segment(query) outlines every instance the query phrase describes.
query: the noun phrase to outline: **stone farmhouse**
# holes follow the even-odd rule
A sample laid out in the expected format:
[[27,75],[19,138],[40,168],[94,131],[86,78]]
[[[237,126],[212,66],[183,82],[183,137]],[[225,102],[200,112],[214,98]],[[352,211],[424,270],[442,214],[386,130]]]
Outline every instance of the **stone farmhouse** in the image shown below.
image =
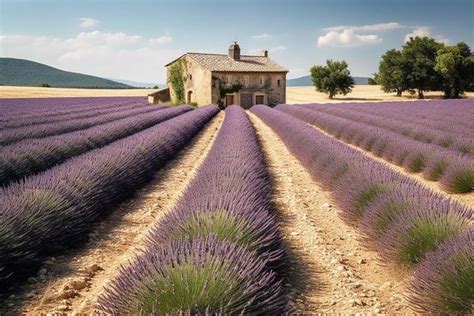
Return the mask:
[[228,54],[190,53],[185,54],[167,64],[167,83],[168,87],[148,95],[150,103],[161,103],[172,102],[202,105],[211,104],[217,104],[223,108],[234,103],[247,109],[256,104],[264,104],[271,105],[286,102],[286,75],[288,71],[269,58],[268,51],[264,50],[261,56],[242,55],[239,45],[235,42],[228,48]]

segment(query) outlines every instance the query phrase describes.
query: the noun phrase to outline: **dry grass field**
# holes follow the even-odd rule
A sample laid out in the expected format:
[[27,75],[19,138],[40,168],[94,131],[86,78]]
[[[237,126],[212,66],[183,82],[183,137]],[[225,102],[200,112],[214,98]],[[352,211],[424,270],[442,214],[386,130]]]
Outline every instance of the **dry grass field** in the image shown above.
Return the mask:
[[[407,92],[401,98],[396,96],[394,93],[390,94],[384,93],[380,88],[380,86],[364,85],[356,85],[351,93],[345,96],[339,95],[332,100],[328,98],[327,94],[316,92],[314,87],[310,86],[298,87],[287,87],[287,95],[286,102],[289,104],[312,103],[330,103],[349,102],[394,101],[410,101],[417,100],[416,96],[410,96]],[[426,98],[442,98],[442,92],[428,92],[424,94]],[[469,98],[474,98],[474,93],[470,92],[465,94]]]
[[61,97],[91,97],[95,96],[99,97],[104,96],[144,96],[156,90],[150,89],[86,89],[64,88],[55,88],[33,87],[9,86],[0,86],[0,98],[38,98]]
[[[314,87],[287,87],[287,104],[312,103],[328,103],[351,102],[388,101],[411,101],[417,99],[405,93],[402,98],[394,96],[396,94],[387,94],[380,90],[379,86],[359,85],[354,87],[353,92],[345,96],[338,96],[331,100],[326,94],[320,93],[315,91]],[[0,98],[35,98],[58,97],[75,97],[98,96],[144,96],[156,90],[150,89],[81,89],[59,88],[27,87],[0,86]],[[441,98],[442,92],[428,92],[424,94],[428,98]],[[474,93],[466,93],[467,98],[474,98]]]

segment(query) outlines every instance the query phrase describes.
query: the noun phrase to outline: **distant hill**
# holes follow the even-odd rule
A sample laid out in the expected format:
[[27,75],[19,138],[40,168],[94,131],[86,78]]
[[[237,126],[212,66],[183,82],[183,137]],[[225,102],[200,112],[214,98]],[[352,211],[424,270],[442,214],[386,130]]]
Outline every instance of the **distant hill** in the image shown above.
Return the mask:
[[[312,86],[313,84],[312,83],[311,78],[308,74],[308,76],[298,77],[300,78],[288,79],[287,82],[287,86]],[[356,85],[367,85],[368,83],[368,77],[353,77]]]
[[132,86],[111,80],[89,75],[65,71],[43,64],[28,60],[12,58],[0,58],[0,85],[23,86],[40,86],[46,84],[52,87],[75,88],[132,88]]
[[106,78],[108,79],[117,82],[125,84],[133,87],[144,88],[152,88],[155,86],[159,86],[159,88],[162,88],[166,86],[165,84],[154,83],[144,82],[140,82],[128,80],[118,79],[110,78]]

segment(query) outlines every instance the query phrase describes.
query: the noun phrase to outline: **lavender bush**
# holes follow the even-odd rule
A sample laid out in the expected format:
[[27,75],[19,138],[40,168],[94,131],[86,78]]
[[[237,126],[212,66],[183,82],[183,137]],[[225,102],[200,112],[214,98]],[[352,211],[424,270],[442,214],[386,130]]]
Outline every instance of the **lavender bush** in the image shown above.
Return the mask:
[[[436,249],[441,245],[457,237],[470,227],[474,212],[472,208],[455,202],[431,191],[414,180],[393,171],[372,159],[329,136],[322,134],[302,121],[280,111],[263,106],[254,106],[251,110],[276,132],[288,148],[300,161],[317,182],[322,183],[325,188],[331,191],[334,201],[341,208],[344,218],[350,223],[359,227],[376,250],[393,262],[413,265],[424,260],[426,254]],[[340,168],[328,167],[334,164],[344,166],[342,173]]]
[[148,105],[138,107],[133,105],[132,106],[120,107],[109,113],[94,117],[82,119],[73,119],[65,121],[34,125],[15,128],[11,128],[3,130],[0,136],[0,145],[6,145],[25,139],[34,138],[43,138],[48,136],[55,135],[92,127],[93,126],[110,122],[127,117],[156,110],[156,108]]
[[[461,118],[465,121],[465,116],[470,117],[474,120],[474,116],[470,116],[466,110],[469,109],[467,100],[463,100],[462,102],[446,105],[450,101],[440,101],[430,102],[428,107],[424,101],[420,103],[416,102],[411,103],[407,106],[396,103],[359,104],[303,105],[303,107],[328,114],[376,127],[383,128],[424,143],[431,143],[463,153],[474,155],[474,144],[472,140],[474,137],[474,130],[468,127],[460,128],[457,126],[453,126],[453,119]],[[436,107],[443,107],[443,120],[438,122],[437,126],[433,127],[423,125],[423,122],[432,123],[433,116],[436,121]],[[401,116],[396,117],[402,108],[407,108],[409,117]],[[413,120],[412,114],[423,115]],[[404,119],[412,119],[410,122],[405,122]],[[450,113],[451,117],[445,118]]]
[[156,110],[121,119],[111,122],[94,126],[90,128],[68,133],[37,139],[27,139],[4,147],[0,149],[0,186],[4,186],[8,183],[26,176],[43,171],[55,165],[63,162],[67,159],[78,155],[93,149],[101,147],[119,139],[128,136],[183,113],[191,110],[190,106],[181,106],[167,109],[157,108]]
[[427,255],[426,259],[416,271],[411,283],[410,292],[411,292],[410,303],[419,308],[420,312],[444,313],[449,314],[455,313],[464,314],[473,314],[474,298],[474,231],[472,228],[456,238],[446,243],[436,251]]
[[132,103],[138,106],[147,104],[146,99],[142,97],[74,97],[72,98],[22,98],[0,99],[0,127],[3,124],[16,123],[35,118],[39,118],[43,119],[47,117],[52,118],[63,115],[84,113],[91,110],[111,108],[116,108],[124,105],[128,105]]
[[46,109],[45,112],[49,114],[36,115],[28,117],[12,117],[7,121],[0,123],[0,129],[17,128],[27,126],[42,124],[65,121],[73,119],[83,119],[114,112],[120,109],[128,109],[135,108],[145,105],[140,102],[125,102],[123,101],[119,103],[107,103],[103,105],[99,103],[96,107],[89,106],[80,108],[82,111],[78,112],[78,109],[72,110],[65,114],[57,113],[50,113]]
[[227,314],[249,314],[282,313],[285,301],[282,296],[282,288],[274,273],[265,269],[266,261],[247,249],[229,242],[210,237],[202,239],[173,241],[163,246],[148,248],[144,254],[136,259],[131,266],[122,269],[118,277],[112,281],[98,300],[98,308],[104,312],[116,315],[121,314],[157,314],[161,315],[182,314],[192,315],[204,314],[208,315]]
[[34,268],[46,253],[53,253],[74,245],[85,237],[92,224],[113,205],[125,199],[153,177],[153,173],[176,155],[204,125],[219,111],[216,106],[207,106],[181,115],[103,147],[75,157],[38,175],[29,177],[0,190],[0,273],[5,276],[25,268]]
[[[438,178],[445,176],[443,186],[455,193],[463,193],[472,191],[474,187],[474,178],[468,176],[474,173],[474,158],[435,145],[422,143],[387,130],[351,121],[321,112],[310,110],[302,107],[286,105],[278,105],[277,109],[301,119],[322,129],[337,138],[343,141],[369,150],[388,161],[402,166],[410,172],[420,172],[428,167],[436,169],[427,171],[422,174],[427,175],[439,173]],[[449,164],[444,168],[439,168],[439,164]],[[364,139],[369,140],[364,143]]]
[[182,196],[171,211],[153,228],[147,240],[145,253],[125,267],[99,299],[99,307],[102,311],[114,314],[155,312],[161,314],[189,313],[194,314],[246,314],[281,313],[286,301],[274,271],[281,266],[282,252],[279,229],[274,218],[270,195],[271,184],[255,132],[243,109],[236,106],[227,107],[224,122],[208,155]]

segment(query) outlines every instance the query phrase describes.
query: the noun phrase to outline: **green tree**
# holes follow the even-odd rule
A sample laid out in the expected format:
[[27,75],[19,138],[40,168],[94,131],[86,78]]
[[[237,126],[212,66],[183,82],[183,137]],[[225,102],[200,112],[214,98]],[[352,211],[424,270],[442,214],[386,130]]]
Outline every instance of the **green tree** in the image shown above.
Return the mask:
[[378,82],[381,86],[382,90],[387,93],[396,92],[397,96],[401,96],[403,91],[407,90],[406,75],[403,70],[402,57],[402,53],[395,49],[391,49],[384,54],[381,59],[379,66],[378,78]]
[[183,61],[179,60],[170,66],[169,72],[169,76],[168,81],[171,85],[172,89],[174,90],[175,96],[175,100],[173,100],[175,103],[180,104],[185,102],[185,86],[184,88],[185,79],[183,65]]
[[424,91],[437,90],[441,89],[441,83],[442,79],[438,72],[435,71],[437,53],[444,45],[435,41],[434,39],[427,37],[416,37],[410,39],[403,47],[401,54],[401,62],[403,78],[409,89],[418,89],[418,98],[424,98]]
[[350,74],[350,72],[348,69],[348,64],[344,61],[338,61],[326,60],[326,66],[320,66],[314,65],[310,70],[313,83],[317,91],[330,94],[329,95],[330,100],[337,94],[341,94],[345,95],[351,92],[354,84],[354,81]]
[[469,47],[466,43],[461,42],[456,45],[441,48],[437,53],[435,69],[442,77],[442,88],[444,92],[444,96],[447,98],[458,98],[462,93],[470,88],[474,80],[474,56],[471,55],[471,51]]
[[378,85],[379,83],[379,75],[378,73],[374,73],[372,78],[369,77],[368,80],[368,85]]

